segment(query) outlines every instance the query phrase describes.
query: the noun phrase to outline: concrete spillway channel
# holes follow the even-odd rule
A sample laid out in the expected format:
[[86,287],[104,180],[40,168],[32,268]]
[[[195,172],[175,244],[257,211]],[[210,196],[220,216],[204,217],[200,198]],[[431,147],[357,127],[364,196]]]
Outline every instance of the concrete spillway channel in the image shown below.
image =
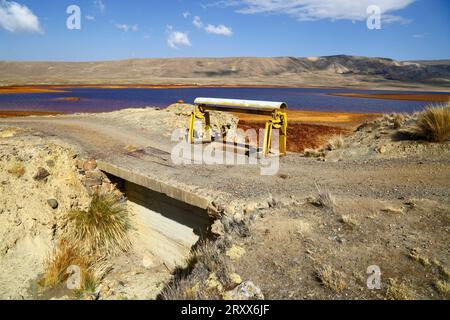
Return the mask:
[[146,256],[150,255],[155,263],[163,263],[170,268],[183,265],[190,252],[191,248],[201,239],[207,236],[211,222],[206,209],[208,205],[207,200],[185,191],[144,176],[136,174],[129,170],[117,167],[100,161],[99,168],[108,175],[111,181],[117,184],[127,198],[129,208],[132,215],[133,231],[132,230],[133,251]]

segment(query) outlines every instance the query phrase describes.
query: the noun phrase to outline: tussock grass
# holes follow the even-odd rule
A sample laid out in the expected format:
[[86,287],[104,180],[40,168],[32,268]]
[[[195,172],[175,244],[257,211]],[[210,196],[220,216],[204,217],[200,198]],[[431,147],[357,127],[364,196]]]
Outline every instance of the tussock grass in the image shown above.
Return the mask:
[[[159,297],[161,300],[213,300],[222,298],[222,292],[217,288],[228,288],[232,282],[229,276],[233,272],[230,263],[225,254],[221,253],[213,242],[205,241],[197,246],[191,253],[187,260],[187,268],[180,268],[176,270],[172,282],[164,288]],[[210,285],[214,282],[214,286]]]
[[327,208],[333,210],[336,204],[336,200],[334,196],[332,195],[330,191],[325,188],[321,187],[319,184],[315,183],[315,185],[317,192],[317,197],[313,198],[310,198],[309,201],[310,203],[316,206]]
[[345,144],[344,137],[341,135],[337,135],[339,136],[335,136],[329,140],[327,145],[326,148],[331,151],[341,149]]
[[316,275],[317,279],[321,282],[323,286],[335,292],[340,292],[347,289],[348,285],[345,279],[345,274],[339,271],[334,270],[331,266],[325,265],[327,266],[322,266],[316,269]]
[[70,235],[70,240],[80,244],[82,251],[88,254],[94,254],[98,255],[111,254],[127,251],[131,245],[127,232],[130,227],[129,215],[125,203],[120,203],[116,197],[112,194],[94,194],[88,211],[73,211],[69,212],[68,217],[73,224],[73,230]]
[[343,223],[352,227],[354,227],[358,225],[358,222],[353,218],[349,215],[342,215],[340,221]]
[[405,117],[404,115],[400,113],[395,113],[393,117],[393,125],[395,129],[398,129],[402,127],[405,121]]
[[412,249],[409,255],[409,257],[412,259],[418,262],[424,266],[425,267],[431,266],[431,263],[429,258],[419,253],[417,249]]
[[420,113],[417,122],[417,130],[419,134],[428,140],[434,142],[444,142],[448,140],[450,136],[450,102],[446,105],[436,106],[431,106],[427,107],[424,111]]
[[80,284],[82,288],[78,289],[82,291],[91,290],[93,285],[95,290],[95,278],[91,272],[92,264],[87,256],[81,254],[78,246],[71,244],[63,238],[58,244],[50,255],[44,260],[45,272],[39,282],[41,286],[53,288],[67,280],[69,276],[68,269],[70,265],[79,266],[81,273],[81,280]]
[[410,288],[404,283],[399,282],[397,279],[393,279],[391,278],[389,279],[388,280],[388,287],[386,293],[386,298],[390,300],[412,300],[415,298],[415,294],[413,290]]
[[438,292],[443,295],[447,297],[450,297],[450,282],[448,281],[444,281],[438,280],[437,282],[436,280],[435,286]]

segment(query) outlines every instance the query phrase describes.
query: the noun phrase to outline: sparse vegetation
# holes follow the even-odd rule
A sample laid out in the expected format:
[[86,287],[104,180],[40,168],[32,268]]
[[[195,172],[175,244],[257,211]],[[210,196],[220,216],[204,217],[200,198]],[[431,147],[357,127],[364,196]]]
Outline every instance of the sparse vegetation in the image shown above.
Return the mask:
[[450,282],[448,281],[444,281],[438,280],[435,284],[435,286],[438,292],[443,295],[447,297],[450,297]]
[[448,140],[450,136],[450,102],[446,105],[438,106],[431,106],[427,108],[421,113],[419,115],[417,122],[417,130],[419,134],[428,140],[434,142],[444,142]]
[[345,142],[343,136],[341,135],[337,135],[339,136],[334,136],[333,138],[329,140],[326,148],[331,151],[334,150],[340,149],[344,146]]
[[71,234],[71,239],[74,243],[78,243],[82,244],[82,251],[87,253],[96,254],[113,254],[125,251],[130,248],[130,242],[127,235],[127,232],[130,226],[128,213],[124,203],[120,203],[116,197],[112,194],[94,194],[88,211],[71,211],[68,215],[70,221],[74,223],[74,230]]
[[17,178],[18,178],[22,177],[25,173],[25,167],[21,164],[17,162],[15,162],[15,163],[11,165],[11,167],[7,170],[8,172],[9,173]]
[[304,157],[308,157],[313,158],[323,157],[325,155],[324,152],[322,152],[318,150],[314,149],[306,148],[303,153]]
[[393,125],[395,129],[398,129],[402,127],[405,121],[405,117],[404,115],[400,113],[395,113],[393,117]]
[[390,300],[410,300],[414,299],[415,295],[414,291],[410,288],[404,283],[400,282],[396,279],[394,279],[390,278],[389,280],[388,278],[388,287],[386,293],[386,298]]
[[355,219],[348,215],[342,215],[341,219],[340,219],[342,223],[343,223],[349,226],[353,227],[358,225],[358,223]]
[[322,207],[333,210],[336,203],[335,197],[327,189],[322,187],[316,183],[315,184],[318,193],[317,197],[312,197],[307,200],[312,204],[316,206]]
[[44,263],[45,267],[45,272],[43,276],[40,280],[40,285],[44,287],[49,287],[54,288],[68,278],[69,274],[67,270],[69,266],[74,265],[78,266],[82,272],[82,279],[87,277],[83,274],[86,273],[90,266],[90,263],[87,257],[80,255],[79,249],[76,245],[69,244],[67,240],[61,239],[49,257],[47,257]]
[[426,256],[423,255],[419,253],[417,249],[414,249],[410,252],[409,257],[416,261],[417,261],[425,267],[427,267],[431,265],[430,259]]
[[193,250],[190,256],[187,260],[187,267],[178,269],[175,273],[173,280],[161,293],[160,298],[164,300],[183,300],[198,299],[202,300],[211,299],[222,299],[222,290],[228,288],[231,284],[230,275],[232,272],[230,263],[225,254],[220,253],[218,249],[214,243],[208,241],[201,244]]
[[321,267],[316,270],[316,275],[318,279],[323,285],[325,287],[335,292],[340,292],[346,289],[348,285],[345,279],[345,274],[339,271],[334,270],[331,266],[326,265]]

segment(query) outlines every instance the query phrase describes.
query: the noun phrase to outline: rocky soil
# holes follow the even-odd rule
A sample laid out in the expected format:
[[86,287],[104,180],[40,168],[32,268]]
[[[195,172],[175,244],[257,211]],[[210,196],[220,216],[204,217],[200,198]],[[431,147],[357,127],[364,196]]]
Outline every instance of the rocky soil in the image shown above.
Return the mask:
[[[107,261],[107,268],[98,289],[100,299],[140,298],[198,298],[213,299],[236,298],[303,299],[412,299],[448,299],[450,254],[448,250],[450,223],[450,143],[429,143],[410,135],[417,115],[389,115],[379,120],[361,125],[354,134],[335,138],[320,148],[308,150],[304,154],[292,153],[280,160],[280,170],[276,176],[261,176],[259,166],[241,165],[193,165],[175,166],[170,163],[170,135],[173,128],[186,128],[189,111],[178,105],[166,110],[151,109],[125,110],[105,114],[11,119],[2,122],[0,133],[0,171],[1,268],[8,271],[0,276],[1,298],[33,298],[33,282],[42,271],[42,261],[53,245],[56,237],[64,232],[63,213],[72,208],[88,206],[90,194],[98,189],[116,192],[115,186],[96,167],[93,158],[107,160],[118,165],[133,167],[136,172],[197,193],[210,200],[209,211],[216,219],[211,228],[215,240],[205,249],[198,245],[190,262],[172,277],[169,269],[146,254],[152,249],[137,245],[128,253]],[[367,288],[367,267],[375,265],[381,269],[381,288],[374,290]],[[236,126],[236,118],[222,118],[215,130]],[[132,235],[135,244],[144,243],[138,232]]]

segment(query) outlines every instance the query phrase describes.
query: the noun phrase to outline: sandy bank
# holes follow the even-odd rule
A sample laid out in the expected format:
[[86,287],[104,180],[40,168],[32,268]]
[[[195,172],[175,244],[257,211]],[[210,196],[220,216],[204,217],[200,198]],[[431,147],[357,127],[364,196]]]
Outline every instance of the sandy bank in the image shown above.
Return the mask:
[[448,102],[450,99],[450,94],[430,94],[432,93],[424,94],[377,94],[355,93],[330,93],[327,95],[334,96],[344,97],[361,98],[382,99],[397,100],[418,101],[441,102]]

